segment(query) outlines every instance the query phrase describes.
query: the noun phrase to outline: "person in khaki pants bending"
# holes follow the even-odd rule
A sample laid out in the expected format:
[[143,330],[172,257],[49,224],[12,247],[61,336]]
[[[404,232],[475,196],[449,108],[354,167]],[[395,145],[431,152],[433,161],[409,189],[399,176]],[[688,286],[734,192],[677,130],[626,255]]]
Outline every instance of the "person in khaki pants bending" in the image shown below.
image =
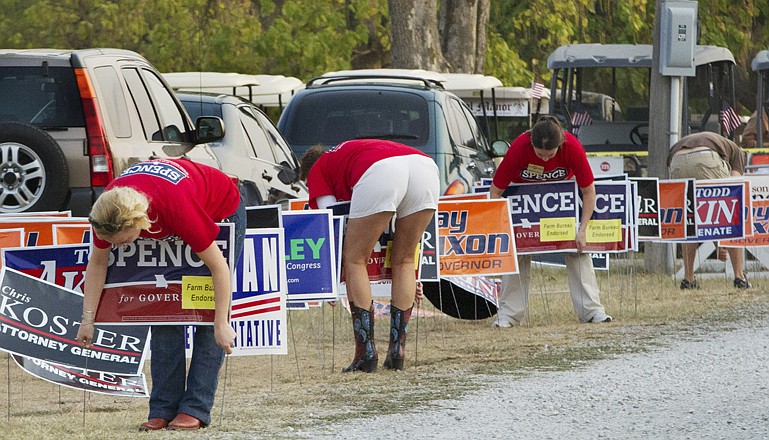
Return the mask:
[[[670,177],[676,179],[693,178],[697,180],[720,179],[732,176],[743,176],[745,168],[745,155],[741,148],[732,141],[716,133],[710,132],[697,132],[684,137],[671,147],[668,159]],[[700,287],[694,277],[694,264],[698,243],[684,243],[682,247],[682,256],[684,264],[684,278],[680,285],[680,289],[695,289]],[[734,288],[745,289],[751,287],[743,271],[743,262],[742,249],[736,248],[727,248],[735,276],[733,282]],[[719,255],[720,259],[726,256]]]

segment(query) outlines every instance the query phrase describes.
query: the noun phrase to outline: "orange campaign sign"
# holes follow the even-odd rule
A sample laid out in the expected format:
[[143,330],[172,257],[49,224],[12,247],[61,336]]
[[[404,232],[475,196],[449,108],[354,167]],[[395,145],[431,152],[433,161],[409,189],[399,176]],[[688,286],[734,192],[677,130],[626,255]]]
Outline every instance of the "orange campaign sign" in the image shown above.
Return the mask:
[[506,199],[490,199],[492,200],[439,201],[437,217],[438,231],[439,272],[441,277],[480,275],[497,275],[517,273],[517,265],[515,245],[509,204]]
[[[10,229],[4,228],[0,230],[0,250],[6,248],[15,248],[23,246],[24,238],[25,233],[24,228],[14,228]],[[2,252],[0,252],[0,265],[2,265]]]
[[289,203],[288,209],[293,211],[296,210],[305,210],[310,209],[309,206],[309,199],[291,199],[290,198]]
[[0,217],[0,229],[24,228],[26,236],[25,235],[23,246],[40,246],[53,245],[53,225],[58,224],[88,224],[87,219],[79,217],[41,217],[33,216],[31,217]]
[[659,187],[660,230],[662,240],[686,240],[686,224],[687,217],[686,213],[687,179],[678,179],[676,180],[659,180]]
[[90,243],[92,233],[90,224],[86,222],[87,223],[67,224],[56,224],[52,225],[53,240],[53,244],[57,245],[70,244],[79,244]]

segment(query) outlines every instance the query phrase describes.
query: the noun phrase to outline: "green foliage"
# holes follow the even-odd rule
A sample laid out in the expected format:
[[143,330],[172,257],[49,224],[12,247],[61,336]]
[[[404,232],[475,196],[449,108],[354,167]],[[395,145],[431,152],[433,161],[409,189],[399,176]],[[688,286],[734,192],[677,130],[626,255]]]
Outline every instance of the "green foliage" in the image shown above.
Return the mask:
[[[142,54],[162,71],[205,70],[290,75],[306,80],[327,71],[359,67],[388,67],[390,42],[387,0],[0,0],[0,47],[13,48],[53,47],[59,48],[115,47],[133,50]],[[486,73],[497,76],[507,85],[529,86],[532,79],[548,84],[550,75],[546,65],[547,56],[559,46],[572,43],[652,43],[655,0],[492,0],[491,5],[486,60]],[[700,25],[700,43],[729,47],[738,64],[738,93],[743,103],[752,107],[749,97],[756,86],[749,64],[757,52],[769,46],[769,29],[764,24],[769,16],[769,2],[754,0],[700,0],[698,4]]]

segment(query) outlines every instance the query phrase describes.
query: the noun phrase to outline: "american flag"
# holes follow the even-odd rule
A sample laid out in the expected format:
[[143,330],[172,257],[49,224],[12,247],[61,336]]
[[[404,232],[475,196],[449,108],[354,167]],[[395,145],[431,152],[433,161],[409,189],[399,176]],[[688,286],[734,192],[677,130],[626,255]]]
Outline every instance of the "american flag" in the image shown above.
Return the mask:
[[734,130],[742,124],[742,122],[739,117],[731,106],[727,101],[723,101],[721,110],[720,114],[721,124],[723,129],[727,136],[731,135]]
[[532,93],[531,95],[533,99],[541,99],[543,91],[544,91],[544,86],[542,83],[534,82],[532,88]]
[[572,132],[574,135],[578,135],[580,127],[586,125],[592,124],[592,119],[586,109],[581,103],[577,103],[574,109],[571,120]]
[[281,308],[281,292],[274,292],[276,293],[263,294],[240,299],[232,300],[231,319],[241,318],[258,315],[271,312],[279,311]]

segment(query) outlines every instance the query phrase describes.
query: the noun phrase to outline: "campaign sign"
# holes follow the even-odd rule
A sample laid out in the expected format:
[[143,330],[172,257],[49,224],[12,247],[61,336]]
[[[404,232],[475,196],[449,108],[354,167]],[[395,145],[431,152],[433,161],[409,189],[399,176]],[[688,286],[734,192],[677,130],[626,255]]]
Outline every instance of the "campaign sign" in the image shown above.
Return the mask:
[[420,249],[419,270],[417,277],[418,281],[435,281],[439,280],[438,269],[439,256],[437,250],[438,237],[437,220],[437,215],[433,215],[422,237]]
[[37,359],[16,355],[12,355],[15,362],[21,369],[33,376],[58,385],[78,390],[105,394],[118,397],[140,397],[145,398],[149,397],[146,378],[143,373],[136,375],[113,374],[86,370],[79,368],[64,366]]
[[439,201],[437,214],[438,234],[439,272],[441,277],[477,275],[497,275],[517,273],[517,263],[508,202],[502,198],[492,200],[448,201]]
[[659,200],[661,240],[684,240],[687,236],[687,187],[688,179],[677,179],[675,180],[660,180],[658,184],[659,192]]
[[3,249],[3,257],[7,267],[82,294],[86,268],[89,254],[89,244],[75,244],[73,245],[44,246]]
[[[545,266],[566,268],[565,254],[541,254],[539,255],[531,255],[531,261]],[[593,264],[594,269],[608,271],[609,269],[609,253],[591,253],[590,254]]]
[[745,187],[742,182],[719,182],[715,180],[695,181],[694,187],[696,222],[696,234],[697,240],[716,240],[732,238],[743,238],[745,230],[744,225],[744,191]]
[[[391,268],[389,265],[388,250],[394,235],[394,228],[395,216],[383,232],[373,248],[367,267],[370,282],[374,284],[390,284],[392,277]],[[328,206],[335,216],[344,216],[346,226],[347,216],[349,214],[350,202],[339,202]],[[340,278],[341,283],[345,281],[343,272]]]
[[769,245],[769,175],[750,174],[745,176],[750,186],[751,202],[751,218],[753,227],[752,230],[753,234],[742,239],[726,240],[719,242],[719,246],[726,247],[748,247],[765,246]]
[[[12,248],[19,247],[23,246],[23,244],[25,233],[23,228],[15,228],[11,229],[0,229],[0,250],[7,248]],[[3,262],[2,257],[0,257],[0,266],[2,266]]]
[[[183,240],[167,241],[140,239],[132,243],[113,249],[109,259],[105,285],[96,314],[96,323],[173,325],[184,324],[212,324],[214,320],[214,296],[210,270]],[[226,261],[232,267],[233,255],[234,225],[230,223],[220,223],[220,230],[215,242],[223,252]]]
[[516,246],[516,252],[520,255],[553,252],[576,252],[576,235],[577,213],[578,206],[577,185],[575,181],[557,181],[555,182],[527,183],[510,185],[505,191],[503,195],[509,201],[514,230]]
[[661,236],[659,201],[659,178],[631,178],[631,181],[638,183],[638,193],[636,199],[636,206],[638,210],[638,217],[637,221],[638,229],[638,241],[649,240],[659,240]]
[[63,365],[96,371],[120,374],[139,374],[142,368],[148,334],[147,327],[136,327],[97,325],[94,332],[92,348],[85,349],[76,340],[83,303],[82,295],[4,266],[0,275],[0,349],[12,353]]
[[247,228],[276,228],[283,227],[281,223],[282,219],[281,213],[282,211],[280,205],[261,205],[259,206],[248,206],[245,208],[246,212],[246,220]]
[[286,263],[286,272],[288,283],[288,301],[336,300],[338,294],[336,272],[336,249],[333,236],[332,214],[330,210],[307,210],[305,211],[290,211],[283,213],[283,226],[285,235]]
[[88,222],[83,224],[56,224],[52,225],[53,243],[54,245],[61,244],[71,244],[90,243],[92,231],[91,226]]
[[0,217],[0,229],[24,228],[26,233],[24,244],[26,246],[33,246],[50,245],[54,244],[53,239],[53,225],[58,224],[81,224],[88,225],[87,218],[54,216],[31,216],[29,217]]
[[236,281],[233,286],[233,293],[231,317],[231,325],[237,334],[233,355],[252,355],[287,354],[286,309],[287,279],[285,257],[285,240],[283,229],[247,229],[242,257],[236,268]]
[[628,181],[599,181],[594,184],[596,191],[594,210],[586,232],[586,244],[585,251],[594,252],[625,252],[628,248],[628,228],[632,206],[630,186]]

